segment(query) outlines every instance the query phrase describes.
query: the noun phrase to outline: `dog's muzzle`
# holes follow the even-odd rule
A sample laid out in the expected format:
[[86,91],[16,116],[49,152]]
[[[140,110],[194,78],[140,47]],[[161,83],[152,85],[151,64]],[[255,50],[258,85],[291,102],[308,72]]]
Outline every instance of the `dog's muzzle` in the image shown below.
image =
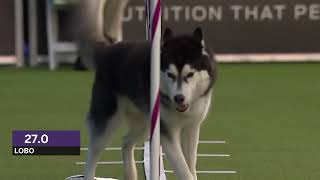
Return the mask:
[[178,104],[180,105],[176,105],[176,110],[180,112],[186,112],[189,108],[189,104]]
[[186,104],[185,101],[185,96],[181,94],[177,94],[179,95],[174,96],[174,100],[176,105],[176,110],[180,112],[186,112],[188,110],[189,106],[189,104]]

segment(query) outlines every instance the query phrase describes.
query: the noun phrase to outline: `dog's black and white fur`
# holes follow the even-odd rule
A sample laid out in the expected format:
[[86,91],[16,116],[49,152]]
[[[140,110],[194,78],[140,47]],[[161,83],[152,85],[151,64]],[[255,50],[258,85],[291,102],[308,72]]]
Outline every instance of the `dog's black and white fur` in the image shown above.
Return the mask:
[[[122,42],[112,46],[96,45],[94,55],[97,65],[94,83],[92,91],[92,99],[88,119],[90,139],[88,158],[86,163],[85,180],[94,180],[95,170],[100,156],[105,147],[109,144],[116,130],[123,120],[127,122],[129,131],[123,140],[122,153],[124,165],[124,180],[137,180],[137,172],[134,157],[134,147],[138,141],[147,139],[149,135],[150,120],[148,119],[150,111],[149,107],[150,93],[150,42]],[[163,35],[161,51],[161,81],[160,85],[161,99],[161,144],[178,180],[197,180],[196,171],[197,148],[201,123],[205,118],[209,108],[216,74],[216,66],[213,58],[205,51],[202,30],[198,27],[193,34],[175,36],[170,29],[166,29]]]

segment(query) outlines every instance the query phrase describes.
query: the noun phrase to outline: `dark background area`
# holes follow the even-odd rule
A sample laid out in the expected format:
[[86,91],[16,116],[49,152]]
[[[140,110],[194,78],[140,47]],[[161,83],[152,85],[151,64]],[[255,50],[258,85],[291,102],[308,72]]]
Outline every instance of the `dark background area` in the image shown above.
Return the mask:
[[14,53],[14,44],[15,46],[14,39],[14,1],[10,0],[1,0],[0,3],[0,50],[0,54],[3,55],[9,55]]
[[[203,28],[207,42],[213,47],[216,53],[307,53],[320,52],[320,48],[319,44],[320,40],[320,20],[313,21],[304,17],[297,21],[293,17],[293,9],[295,4],[320,4],[319,0],[282,0],[281,2],[276,0],[235,0],[231,1],[227,0],[196,0],[176,0],[174,1],[164,0],[163,5],[169,7],[175,6],[190,7],[200,6],[204,7],[215,6],[222,6],[224,10],[222,21],[208,20],[200,22],[185,20],[183,13],[180,13],[180,22],[174,21],[172,11],[170,11],[169,17],[169,21],[163,21],[163,28],[168,26],[180,33],[191,33],[195,27],[200,26]],[[246,21],[242,20],[234,21],[232,11],[229,10],[230,5],[247,5],[251,7],[258,4],[260,11],[264,5],[273,5],[275,4],[285,4],[287,8],[282,20]],[[2,0],[0,3],[0,40],[0,54],[5,55],[14,54],[14,2],[11,0]],[[124,22],[124,40],[141,40],[145,39],[145,25],[144,21],[138,21],[138,13],[134,11],[132,21]],[[47,49],[46,36],[46,24],[45,1],[38,1],[38,20],[39,50],[40,54],[46,54]],[[59,17],[60,27],[60,40],[72,40],[74,36],[74,30],[73,25],[69,23],[71,15],[70,11],[62,10]],[[144,6],[144,0],[131,0],[129,7],[133,8],[136,6]],[[25,10],[25,35],[28,31],[27,14],[27,8]],[[26,1],[24,1],[24,6],[27,7]],[[29,36],[25,36],[27,41]]]

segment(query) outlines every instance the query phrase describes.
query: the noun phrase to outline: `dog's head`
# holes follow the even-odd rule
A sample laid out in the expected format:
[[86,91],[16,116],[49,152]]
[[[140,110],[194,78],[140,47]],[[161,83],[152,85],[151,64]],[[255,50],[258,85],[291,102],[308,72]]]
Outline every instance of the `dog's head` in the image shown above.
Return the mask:
[[196,100],[210,93],[215,79],[215,65],[214,60],[205,50],[205,45],[203,37],[203,33],[200,28],[196,28],[192,34],[175,36],[171,29],[167,28],[164,32],[162,40],[161,55],[161,82],[160,89],[161,93],[165,95],[175,107],[178,112],[187,112]]

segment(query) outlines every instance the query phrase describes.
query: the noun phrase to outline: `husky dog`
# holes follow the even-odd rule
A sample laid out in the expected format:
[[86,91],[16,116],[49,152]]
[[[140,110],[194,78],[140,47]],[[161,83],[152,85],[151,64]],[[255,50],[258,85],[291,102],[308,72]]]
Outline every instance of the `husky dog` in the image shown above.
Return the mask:
[[[137,173],[134,156],[134,146],[141,140],[145,140],[149,137],[150,125],[149,115],[150,85],[150,62],[151,46],[149,42],[121,42],[111,46],[106,46],[102,43],[95,46],[94,57],[97,63],[95,78],[92,91],[92,97],[88,120],[90,139],[88,155],[85,172],[85,180],[93,180],[99,158],[105,147],[110,144],[112,137],[123,120],[128,124],[128,134],[123,138],[122,153],[124,168],[124,180],[137,180]],[[201,123],[205,118],[210,106],[211,97],[216,74],[216,67],[214,59],[205,51],[202,30],[198,27],[192,34],[175,36],[171,30],[167,28],[163,34],[161,52],[161,81],[160,88],[161,118],[160,122],[161,128],[161,144],[178,180],[197,180],[196,169],[197,148]]]

